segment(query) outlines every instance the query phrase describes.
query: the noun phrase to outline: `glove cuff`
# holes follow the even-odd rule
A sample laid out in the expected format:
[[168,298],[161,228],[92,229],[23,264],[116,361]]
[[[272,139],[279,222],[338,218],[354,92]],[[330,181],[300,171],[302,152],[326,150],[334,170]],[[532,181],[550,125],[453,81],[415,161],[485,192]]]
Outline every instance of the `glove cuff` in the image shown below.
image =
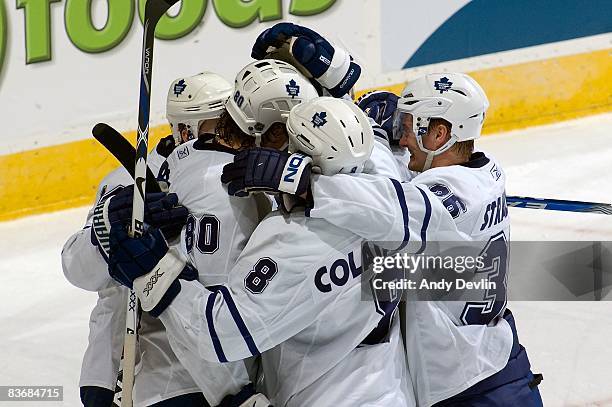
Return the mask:
[[342,79],[336,86],[332,88],[328,88],[329,93],[334,97],[340,97],[348,93],[355,84],[359,78],[361,73],[361,66],[353,62],[351,57],[350,67],[347,70],[346,74]]
[[92,218],[91,235],[91,240],[93,245],[97,246],[104,260],[108,263],[108,257],[110,250],[109,235],[111,227],[108,217],[108,209],[110,202],[113,197],[111,197],[102,201],[95,206]]
[[176,248],[172,247],[156,265],[152,271],[135,279],[133,283],[134,289],[141,303],[143,311],[151,311],[160,303],[176,280],[186,265],[186,261],[182,258]]
[[310,168],[313,160],[310,157],[300,153],[295,153],[289,156],[282,172],[278,188],[279,191],[297,195],[303,194],[310,182]]
[[326,88],[330,89],[336,86],[340,83],[347,72],[351,62],[351,57],[345,49],[332,45],[333,49],[333,55],[327,69],[320,76],[316,78],[318,82]]

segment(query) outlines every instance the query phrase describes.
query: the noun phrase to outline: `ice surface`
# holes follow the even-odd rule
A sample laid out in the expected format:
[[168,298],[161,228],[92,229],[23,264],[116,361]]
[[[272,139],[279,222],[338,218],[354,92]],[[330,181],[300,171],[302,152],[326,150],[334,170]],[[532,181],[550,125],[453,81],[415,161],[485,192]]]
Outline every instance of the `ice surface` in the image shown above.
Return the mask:
[[[88,208],[78,208],[0,224],[0,343],[0,385],[64,385],[64,403],[44,403],[45,406],[78,406],[78,382],[81,360],[87,341],[89,313],[97,298],[95,293],[86,292],[72,286],[64,279],[61,269],[60,252],[64,241],[83,224]],[[540,387],[546,406],[612,406],[612,302],[516,302],[509,304],[516,317],[520,338],[529,353],[534,371],[543,373],[545,378]],[[479,148],[489,151],[503,164],[508,177],[507,194],[540,197],[605,202],[612,202],[612,182],[609,175],[612,165],[612,113],[569,122],[486,137],[478,143]],[[612,216],[511,208],[512,240],[612,240]],[[0,405],[24,406],[24,403],[0,403]]]

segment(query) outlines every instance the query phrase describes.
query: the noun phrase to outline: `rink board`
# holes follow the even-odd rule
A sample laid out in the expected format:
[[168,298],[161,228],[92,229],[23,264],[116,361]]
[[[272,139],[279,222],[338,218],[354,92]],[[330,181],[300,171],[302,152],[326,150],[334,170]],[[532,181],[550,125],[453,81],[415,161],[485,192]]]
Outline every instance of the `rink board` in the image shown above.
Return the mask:
[[[491,104],[487,117],[484,130],[485,134],[516,129],[589,115],[612,110],[612,81],[610,75],[612,68],[612,49],[599,51],[470,72],[482,85],[489,96]],[[107,173],[118,165],[117,161],[93,140],[89,139],[0,156],[0,185],[4,193],[0,196],[0,221],[33,214],[68,208],[92,203],[97,184]],[[154,146],[160,138],[170,133],[167,125],[152,127],[150,135],[150,146]],[[396,93],[400,92],[405,83],[400,83],[385,87]],[[135,131],[125,133],[134,140]]]

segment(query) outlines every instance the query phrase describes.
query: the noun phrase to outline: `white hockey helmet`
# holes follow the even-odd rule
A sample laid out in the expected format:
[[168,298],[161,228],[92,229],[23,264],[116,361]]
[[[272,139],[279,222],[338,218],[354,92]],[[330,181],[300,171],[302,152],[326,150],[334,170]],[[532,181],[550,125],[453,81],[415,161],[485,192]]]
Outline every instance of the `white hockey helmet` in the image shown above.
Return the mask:
[[[444,152],[457,142],[479,139],[486,111],[489,106],[489,102],[484,91],[478,83],[468,75],[460,73],[433,73],[416,79],[408,84],[401,93],[397,106],[394,119],[394,134],[400,135],[404,133],[403,125],[406,115],[412,115],[412,130],[416,136],[418,145],[421,151],[427,153],[427,158],[423,170],[429,169],[435,156]],[[428,150],[424,147],[422,138],[427,134],[429,123],[432,118],[443,118],[451,124],[451,136],[448,142],[435,151]]]
[[325,175],[331,175],[339,173],[355,173],[361,171],[366,160],[370,157],[374,143],[374,134],[370,123],[364,112],[351,101],[329,97],[320,97],[305,102],[290,111],[287,127],[289,135],[289,152],[295,152],[299,151],[312,157],[314,169]]
[[224,109],[226,101],[231,94],[232,88],[231,84],[219,75],[211,72],[203,72],[193,76],[182,78],[173,81],[168,92],[166,113],[167,119],[171,126],[173,136],[177,146],[184,141],[181,135],[181,131],[187,131],[187,139],[197,138],[201,121],[219,118]]
[[256,138],[258,146],[262,135],[275,122],[286,123],[290,110],[294,107],[305,101],[318,97],[318,93],[312,84],[293,66],[283,61],[270,59],[264,59],[247,64],[236,76],[233,95],[226,104],[226,109],[232,118],[242,131]]

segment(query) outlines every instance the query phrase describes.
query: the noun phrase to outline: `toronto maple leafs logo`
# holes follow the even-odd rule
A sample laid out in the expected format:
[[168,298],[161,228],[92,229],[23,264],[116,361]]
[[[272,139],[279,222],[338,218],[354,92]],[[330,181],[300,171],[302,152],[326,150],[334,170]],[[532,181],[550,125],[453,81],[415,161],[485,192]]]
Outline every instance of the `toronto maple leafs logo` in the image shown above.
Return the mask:
[[173,93],[178,97],[186,88],[187,86],[184,79],[180,79],[174,86]]
[[435,81],[434,84],[435,89],[440,91],[440,94],[451,89],[452,84],[447,77],[442,77],[439,81]]
[[299,95],[300,90],[300,86],[298,85],[294,79],[290,80],[288,84],[284,85],[286,86],[286,90],[289,96],[293,98]]
[[320,113],[316,112],[313,116],[311,121],[313,125],[314,128],[321,127],[327,123],[326,116],[326,112],[322,112]]

